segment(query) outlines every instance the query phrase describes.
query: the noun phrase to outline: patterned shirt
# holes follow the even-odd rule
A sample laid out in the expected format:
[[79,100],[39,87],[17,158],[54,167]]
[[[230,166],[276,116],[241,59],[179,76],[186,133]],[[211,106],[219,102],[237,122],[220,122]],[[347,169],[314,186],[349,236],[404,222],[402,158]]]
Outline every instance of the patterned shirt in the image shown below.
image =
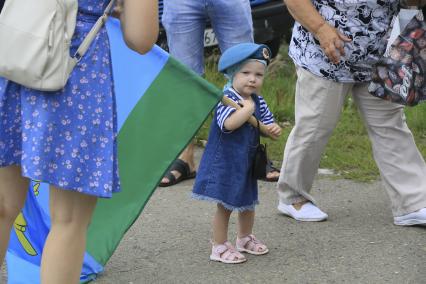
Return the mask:
[[332,80],[340,82],[362,82],[371,80],[370,69],[364,67],[372,60],[383,54],[386,46],[386,35],[391,23],[393,17],[398,10],[398,0],[312,0],[315,7],[326,21],[348,37],[353,41],[345,43],[345,55],[338,64],[331,63],[322,50],[317,39],[301,25],[296,22],[293,31],[293,37],[290,45],[289,52],[290,57],[294,60],[295,64],[307,70],[316,75]]
[[[222,132],[230,132],[225,128],[224,123],[227,118],[234,112],[237,110],[230,106],[224,105],[221,101],[216,108],[217,119],[217,123]],[[262,96],[258,95],[260,106],[260,112],[261,114],[260,121],[266,125],[274,123],[274,118],[267,105],[266,102]],[[224,96],[226,96],[236,102],[244,99],[233,89],[231,88],[224,92]]]

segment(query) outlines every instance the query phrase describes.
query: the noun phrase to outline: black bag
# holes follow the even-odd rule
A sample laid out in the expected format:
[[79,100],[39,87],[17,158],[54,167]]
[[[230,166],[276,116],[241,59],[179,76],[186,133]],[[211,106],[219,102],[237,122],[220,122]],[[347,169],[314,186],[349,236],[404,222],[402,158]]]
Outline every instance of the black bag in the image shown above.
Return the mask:
[[[373,67],[372,78],[372,82],[369,87],[369,92],[377,97],[407,106],[414,106],[421,102],[426,100],[426,24],[423,20],[422,12],[418,12],[405,27],[390,47],[387,52]],[[399,21],[395,21],[394,26],[399,27]]]
[[258,142],[253,161],[252,173],[254,178],[258,179],[262,179],[266,178],[267,170],[267,165],[268,161],[267,156],[266,145],[260,143],[260,137],[259,122],[257,119],[258,125]]
[[0,13],[4,5],[4,0],[0,0]]

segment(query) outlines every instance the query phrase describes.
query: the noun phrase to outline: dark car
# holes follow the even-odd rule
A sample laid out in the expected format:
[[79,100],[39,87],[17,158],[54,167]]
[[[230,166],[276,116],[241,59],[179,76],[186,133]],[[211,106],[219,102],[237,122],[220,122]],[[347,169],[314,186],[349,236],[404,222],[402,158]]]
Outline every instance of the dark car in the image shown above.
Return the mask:
[[[274,57],[277,53],[283,36],[288,42],[291,36],[291,28],[293,24],[293,19],[289,14],[282,0],[250,0],[252,10],[252,14],[254,33],[254,38],[256,43],[262,43],[267,44],[270,48]],[[204,41],[205,48],[215,46],[218,44],[214,33],[209,24],[205,32]],[[156,43],[167,50],[167,41],[166,34],[162,26],[160,29],[159,41]],[[159,0],[159,8],[160,20],[163,10],[163,0]],[[0,11],[4,3],[4,0],[0,0]]]
[[[281,40],[283,38],[288,42],[291,36],[291,31],[294,21],[288,12],[282,0],[250,0],[251,5],[254,33],[254,39],[256,43],[262,43],[267,44],[270,48],[274,57],[278,52]],[[204,42],[205,47],[209,48],[218,44],[216,37],[209,23],[205,31]],[[160,35],[157,44],[161,46],[162,48],[167,50],[167,41],[166,34],[162,26],[160,29]],[[159,0],[160,14],[160,19],[163,11],[163,0]]]

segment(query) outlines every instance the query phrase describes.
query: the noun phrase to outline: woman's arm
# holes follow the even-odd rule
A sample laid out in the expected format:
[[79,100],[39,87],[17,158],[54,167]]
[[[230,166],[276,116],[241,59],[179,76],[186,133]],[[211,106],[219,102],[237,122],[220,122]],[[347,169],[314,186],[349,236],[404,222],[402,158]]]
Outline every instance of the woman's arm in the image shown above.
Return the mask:
[[336,29],[328,24],[315,8],[310,0],[284,0],[288,10],[293,17],[298,22],[310,32],[319,40],[320,44],[326,55],[333,63],[339,63],[341,55],[344,55],[344,42],[352,41]]
[[315,35],[320,28],[327,23],[323,18],[318,12],[315,8],[310,0],[284,0],[288,10],[295,20],[298,22],[314,35]]
[[406,6],[413,6],[424,7],[426,4],[426,0],[401,0],[401,5]]
[[147,53],[153,46],[157,39],[159,30],[158,15],[158,0],[120,0],[116,5],[121,5],[120,9],[120,19],[126,44],[132,49],[142,54]]

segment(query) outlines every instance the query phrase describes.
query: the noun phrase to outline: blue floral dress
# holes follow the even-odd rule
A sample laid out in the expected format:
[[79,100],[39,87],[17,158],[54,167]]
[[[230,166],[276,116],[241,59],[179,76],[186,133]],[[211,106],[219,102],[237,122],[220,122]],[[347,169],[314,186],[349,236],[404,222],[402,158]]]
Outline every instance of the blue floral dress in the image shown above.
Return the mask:
[[[120,190],[116,152],[116,139],[117,131],[115,99],[111,65],[109,41],[105,27],[97,36],[87,53],[74,69],[65,88],[57,92],[41,92],[26,88],[0,77],[0,168],[12,165],[21,165],[23,176],[48,183],[58,187],[100,197],[111,197],[112,193]],[[85,36],[108,4],[110,0],[79,0],[79,9],[76,28],[72,43],[71,54],[73,54]]]

